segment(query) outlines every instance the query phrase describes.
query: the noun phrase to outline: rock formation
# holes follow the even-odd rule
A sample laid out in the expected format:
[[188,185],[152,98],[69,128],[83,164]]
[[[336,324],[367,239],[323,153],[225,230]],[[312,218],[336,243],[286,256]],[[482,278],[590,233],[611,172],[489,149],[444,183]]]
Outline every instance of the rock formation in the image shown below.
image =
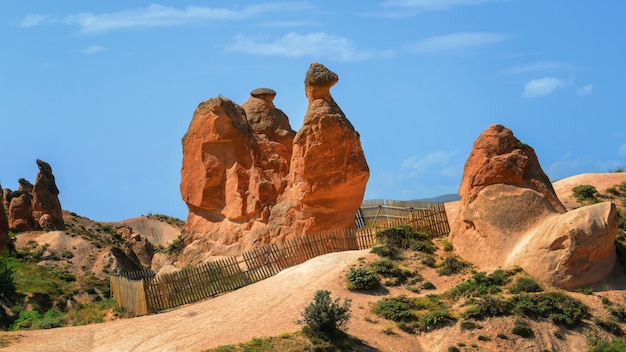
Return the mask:
[[580,287],[602,280],[612,271],[615,261],[614,239],[617,233],[616,210],[612,203],[603,203],[581,208],[568,213],[557,197],[549,180],[541,168],[535,153],[531,147],[520,142],[507,127],[492,124],[477,139],[467,160],[459,192],[462,198],[458,216],[451,230],[450,239],[458,253],[464,258],[485,268],[507,267],[519,265],[530,274],[541,279],[545,282],[569,289]]
[[22,190],[13,191],[10,196],[11,199],[9,209],[9,226],[21,232],[35,230],[35,223],[32,214],[32,197],[30,193]]
[[58,198],[59,191],[56,185],[54,176],[50,165],[40,159],[36,160],[39,170],[34,186],[32,188],[33,201],[32,206],[32,214],[35,221],[41,229],[48,230],[65,230],[65,225],[63,220],[61,204]]
[[189,213],[183,238],[186,247],[182,261],[200,260],[211,255],[231,255],[258,245],[331,228],[338,229],[351,226],[363,197],[369,171],[360,143],[359,135],[330,95],[330,87],[338,81],[337,75],[320,64],[312,64],[305,78],[305,91],[310,104],[303,125],[297,134],[292,130],[286,115],[274,106],[273,100],[277,92],[267,88],[252,90],[250,99],[241,106],[228,99],[219,97],[202,102],[196,109],[188,130],[183,139],[183,160],[181,172],[181,194],[189,209]]
[[[9,225],[7,216],[5,212],[4,203],[0,212],[0,252],[4,251],[8,249],[8,243]],[[4,199],[4,191],[0,185],[0,199]]]

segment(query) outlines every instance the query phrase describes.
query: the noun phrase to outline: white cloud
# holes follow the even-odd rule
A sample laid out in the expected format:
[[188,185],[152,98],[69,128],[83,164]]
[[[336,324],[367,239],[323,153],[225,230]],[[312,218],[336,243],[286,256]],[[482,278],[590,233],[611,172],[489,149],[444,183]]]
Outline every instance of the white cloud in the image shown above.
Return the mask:
[[20,26],[25,28],[37,26],[46,20],[46,16],[34,14],[35,15],[28,15],[20,22]]
[[392,51],[375,52],[358,50],[354,46],[347,38],[321,32],[306,34],[304,35],[292,32],[282,37],[270,42],[262,42],[256,38],[246,37],[242,35],[237,36],[233,44],[225,49],[228,51],[269,56],[302,57],[308,56],[319,57],[323,57],[331,60],[344,61],[358,61],[376,57],[387,57],[393,55]]
[[320,25],[320,23],[313,21],[307,20],[303,20],[305,21],[275,21],[265,22],[261,23],[261,27],[279,28],[292,27],[316,26]]
[[[402,163],[402,167],[406,169],[410,169],[418,172],[425,171],[431,169],[434,165],[443,166],[448,165],[449,161],[458,153],[455,151],[450,152],[442,151],[437,151],[424,156],[424,157],[417,155],[412,156],[406,159]],[[449,168],[446,168],[443,173],[450,172]]]
[[447,10],[460,5],[478,5],[489,2],[502,1],[500,0],[386,0],[379,5],[386,10],[376,13],[372,13],[369,15],[385,17],[398,18],[410,17],[424,12],[433,11]]
[[83,50],[83,53],[88,54],[93,54],[106,50],[104,47],[96,45],[93,45],[88,47]]
[[507,69],[502,71],[501,74],[508,75],[520,74],[527,73],[537,72],[558,71],[576,71],[581,69],[580,67],[567,62],[555,61],[538,61],[524,64],[513,67]]
[[[304,10],[311,7],[303,2],[274,2],[265,4],[251,5],[239,9],[215,8],[200,6],[188,6],[184,8],[178,8],[155,4],[151,4],[146,7],[99,14],[89,13],[82,13],[74,14],[52,22],[59,22],[79,26],[84,33],[101,33],[116,30],[135,28],[144,28],[195,24],[213,21],[238,21],[253,18],[267,13]],[[40,15],[28,15],[22,22],[22,26],[28,25],[33,26],[41,24],[43,20]]]
[[592,93],[593,87],[593,85],[592,84],[588,84],[582,87],[581,87],[577,90],[577,94],[581,96],[587,95],[591,93]]
[[406,49],[411,52],[418,53],[439,54],[452,53],[485,46],[497,43],[504,40],[506,36],[497,33],[481,32],[458,32],[460,33],[455,33],[427,38],[412,44],[407,45]]
[[542,96],[546,96],[550,94],[554,91],[561,88],[565,87],[565,83],[563,80],[552,77],[543,77],[545,78],[531,80],[525,85],[524,90],[522,96],[525,98],[533,98]]
[[622,144],[618,151],[618,153],[621,157],[622,156],[626,157],[626,144]]

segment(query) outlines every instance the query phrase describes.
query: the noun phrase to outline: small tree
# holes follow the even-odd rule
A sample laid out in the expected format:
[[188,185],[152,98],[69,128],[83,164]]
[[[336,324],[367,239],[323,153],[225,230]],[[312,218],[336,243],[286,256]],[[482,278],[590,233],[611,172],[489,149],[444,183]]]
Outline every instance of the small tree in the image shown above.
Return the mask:
[[330,292],[326,290],[317,290],[314,296],[314,300],[302,313],[302,321],[297,321],[297,323],[306,325],[304,329],[307,334],[314,336],[328,339],[344,329],[346,324],[350,317],[350,313],[351,299],[345,299],[342,305],[339,298],[333,301],[330,296]]

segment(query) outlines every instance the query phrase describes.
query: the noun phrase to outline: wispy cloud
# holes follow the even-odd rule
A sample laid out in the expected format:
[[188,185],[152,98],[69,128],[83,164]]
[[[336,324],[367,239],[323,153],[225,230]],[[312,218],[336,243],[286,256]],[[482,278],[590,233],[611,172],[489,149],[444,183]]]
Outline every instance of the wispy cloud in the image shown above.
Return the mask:
[[552,77],[545,77],[540,79],[534,79],[530,81],[525,85],[524,90],[522,96],[525,98],[532,98],[550,95],[553,92],[558,89],[565,87],[565,83],[563,80]]
[[461,32],[437,36],[424,39],[406,46],[406,50],[414,53],[427,54],[440,54],[457,53],[498,43],[506,39],[504,35],[496,33],[484,32]]
[[437,166],[442,168],[442,174],[450,175],[451,171],[449,167],[447,167],[450,161],[457,155],[457,151],[453,151],[449,152],[445,151],[436,151],[425,156],[415,155],[405,159],[402,163],[402,168],[412,170],[413,173],[419,173],[427,171]]
[[344,37],[339,36],[322,32],[306,34],[300,34],[292,32],[282,37],[269,42],[262,42],[257,38],[253,38],[240,35],[235,38],[234,43],[226,48],[227,51],[268,56],[301,57],[323,57],[330,60],[345,61],[357,61],[364,60],[376,57],[387,57],[393,55],[392,50],[379,52],[358,50],[351,41]]
[[501,71],[501,74],[506,75],[510,75],[530,73],[543,72],[566,71],[576,71],[581,69],[581,67],[567,62],[557,61],[539,61],[518,65]]
[[106,50],[104,47],[96,45],[92,45],[84,49],[83,52],[85,54],[92,55],[90,54],[95,54],[102,51]]
[[424,12],[447,10],[457,6],[479,5],[484,3],[500,1],[502,0],[386,0],[381,3],[380,6],[383,10],[377,13],[368,14],[375,16],[395,18],[402,18],[414,16]]
[[622,144],[618,151],[618,153],[621,157],[622,156],[626,157],[626,144]]
[[268,27],[279,28],[294,27],[317,26],[321,25],[319,24],[321,23],[309,20],[305,20],[301,21],[276,21],[264,22],[259,25],[262,27]]
[[591,94],[593,90],[593,86],[592,84],[588,84],[582,87],[581,87],[577,90],[577,94],[580,96]]
[[240,9],[216,8],[201,6],[190,6],[179,8],[155,4],[142,8],[131,9],[114,12],[97,14],[88,12],[70,15],[60,19],[48,19],[41,15],[28,15],[22,22],[22,27],[32,27],[46,22],[53,23],[61,23],[78,26],[83,33],[102,33],[117,30],[136,28],[144,28],[187,25],[217,21],[239,21],[257,17],[269,13],[306,10],[311,6],[304,2],[274,2],[262,4],[246,6]]
[[27,15],[20,23],[20,27],[28,28],[29,27],[33,27],[38,25],[42,23],[46,20],[47,16],[43,15],[34,14],[30,15]]

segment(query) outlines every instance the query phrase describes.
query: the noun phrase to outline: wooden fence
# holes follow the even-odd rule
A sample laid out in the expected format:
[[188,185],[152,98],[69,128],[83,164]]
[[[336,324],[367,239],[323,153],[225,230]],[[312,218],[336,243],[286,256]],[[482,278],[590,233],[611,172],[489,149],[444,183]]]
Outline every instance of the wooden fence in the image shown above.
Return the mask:
[[400,201],[376,199],[364,201],[361,206],[357,215],[357,227],[361,228],[368,227],[377,228],[394,226],[400,223],[404,223],[411,224],[413,227],[424,231],[435,237],[446,235],[450,232],[450,226],[445,211],[445,207],[443,203],[436,203],[412,201]]
[[272,276],[287,268],[301,263],[320,255],[336,252],[372,248],[375,244],[375,233],[382,228],[407,224],[415,228],[426,231],[434,237],[446,234],[450,231],[443,204],[434,204],[430,207],[407,212],[410,216],[387,217],[385,221],[368,222],[368,227],[328,231],[290,239],[281,244],[277,243],[268,244],[243,253],[240,257],[229,257],[158,276],[154,271],[148,270],[126,273],[111,277],[111,292],[120,306],[132,316],[143,315],[176,307],[237,289]]

